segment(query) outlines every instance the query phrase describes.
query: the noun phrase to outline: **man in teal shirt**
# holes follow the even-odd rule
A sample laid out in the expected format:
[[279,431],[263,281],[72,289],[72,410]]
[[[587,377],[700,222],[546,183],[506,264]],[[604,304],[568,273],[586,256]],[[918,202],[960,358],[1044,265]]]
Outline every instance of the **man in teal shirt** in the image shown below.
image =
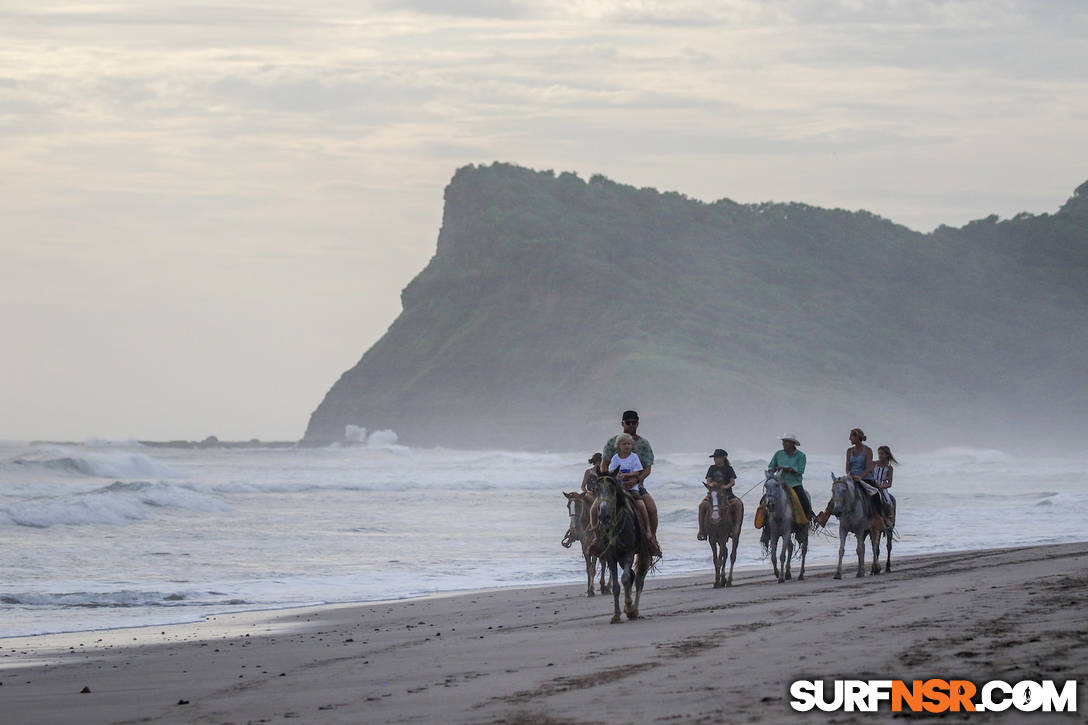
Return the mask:
[[800,444],[796,436],[786,435],[781,438],[782,448],[772,456],[768,468],[771,472],[781,472],[782,481],[790,486],[798,495],[807,518],[811,521],[815,518],[809,497],[802,484],[803,475],[806,464],[806,455],[797,448]]

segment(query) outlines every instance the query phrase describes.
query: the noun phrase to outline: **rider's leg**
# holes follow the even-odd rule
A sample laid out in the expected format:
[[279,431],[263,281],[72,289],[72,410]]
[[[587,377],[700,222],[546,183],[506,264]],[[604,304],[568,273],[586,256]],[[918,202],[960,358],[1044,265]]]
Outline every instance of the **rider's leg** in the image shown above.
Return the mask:
[[707,538],[704,521],[710,506],[709,500],[705,497],[699,505],[698,512],[699,529],[698,530],[697,539],[701,541]]
[[642,499],[645,504],[651,531],[655,536],[658,526],[658,511],[655,503],[651,495],[643,491],[642,495]]
[[648,538],[652,538],[653,536],[650,526],[647,506],[643,500],[635,500],[636,509],[641,528]]
[[803,487],[803,485],[799,485],[793,488],[800,499],[804,513],[809,521],[810,521],[816,517],[812,510],[811,501],[808,494]]

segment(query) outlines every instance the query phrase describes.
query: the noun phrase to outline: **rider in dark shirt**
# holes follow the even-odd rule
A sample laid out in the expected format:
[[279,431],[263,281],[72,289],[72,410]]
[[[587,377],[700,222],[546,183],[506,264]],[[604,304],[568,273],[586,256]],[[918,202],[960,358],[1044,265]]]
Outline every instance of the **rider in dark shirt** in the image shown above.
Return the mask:
[[[714,464],[708,467],[706,475],[706,485],[718,484],[726,496],[726,501],[732,500],[735,496],[733,489],[736,477],[735,471],[728,461],[728,454],[724,449],[718,448],[710,455],[714,460]],[[710,497],[709,492],[698,507],[699,531],[697,537],[699,541],[706,540],[707,536],[704,527],[706,513],[710,506]]]

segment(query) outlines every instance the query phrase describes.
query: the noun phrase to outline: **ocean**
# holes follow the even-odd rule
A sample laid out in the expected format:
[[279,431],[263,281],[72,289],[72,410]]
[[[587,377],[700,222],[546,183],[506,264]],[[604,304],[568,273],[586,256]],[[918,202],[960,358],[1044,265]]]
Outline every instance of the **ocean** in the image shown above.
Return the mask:
[[[552,453],[418,449],[397,445],[393,435],[372,435],[368,445],[302,449],[170,449],[145,447],[135,442],[90,441],[79,445],[0,444],[0,637],[186,622],[219,613],[406,598],[461,590],[585,581],[580,549],[559,546],[568,522],[563,490],[578,490],[589,452]],[[892,558],[920,553],[1078,541],[1088,538],[1088,458],[1037,457],[986,449],[952,448],[929,452],[900,452],[893,491],[898,497],[900,537]],[[728,600],[729,592],[709,592],[712,575],[709,547],[695,538],[708,454],[659,451],[648,486],[660,510],[661,575],[704,573],[709,595]],[[738,486],[747,507],[736,570],[770,569],[751,523],[772,441],[767,451],[733,451]],[[807,453],[806,485],[818,510],[829,498],[831,472],[841,473],[844,453]],[[838,542],[815,536],[809,550],[809,564],[835,563]],[[854,560],[852,539],[844,561]]]

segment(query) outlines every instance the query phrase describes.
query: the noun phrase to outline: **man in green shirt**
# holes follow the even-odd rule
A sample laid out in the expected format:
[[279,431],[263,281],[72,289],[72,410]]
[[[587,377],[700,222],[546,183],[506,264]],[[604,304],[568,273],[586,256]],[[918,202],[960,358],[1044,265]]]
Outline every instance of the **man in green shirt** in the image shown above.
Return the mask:
[[796,436],[786,435],[781,438],[782,448],[772,456],[768,468],[771,472],[781,472],[782,481],[791,487],[799,497],[806,516],[811,522],[814,517],[809,496],[803,487],[802,482],[806,464],[806,455],[797,448],[800,444]]
[[[639,490],[646,505],[651,530],[655,536],[658,526],[658,514],[655,502],[650,494],[645,491],[644,480],[650,475],[654,459],[654,454],[649,441],[636,433],[639,423],[638,411],[628,410],[623,413],[621,420],[622,432],[630,434],[634,441],[633,452],[637,454],[644,469],[640,473]],[[609,463],[616,452],[616,436],[612,436],[606,443],[602,451],[602,471],[607,470]]]

